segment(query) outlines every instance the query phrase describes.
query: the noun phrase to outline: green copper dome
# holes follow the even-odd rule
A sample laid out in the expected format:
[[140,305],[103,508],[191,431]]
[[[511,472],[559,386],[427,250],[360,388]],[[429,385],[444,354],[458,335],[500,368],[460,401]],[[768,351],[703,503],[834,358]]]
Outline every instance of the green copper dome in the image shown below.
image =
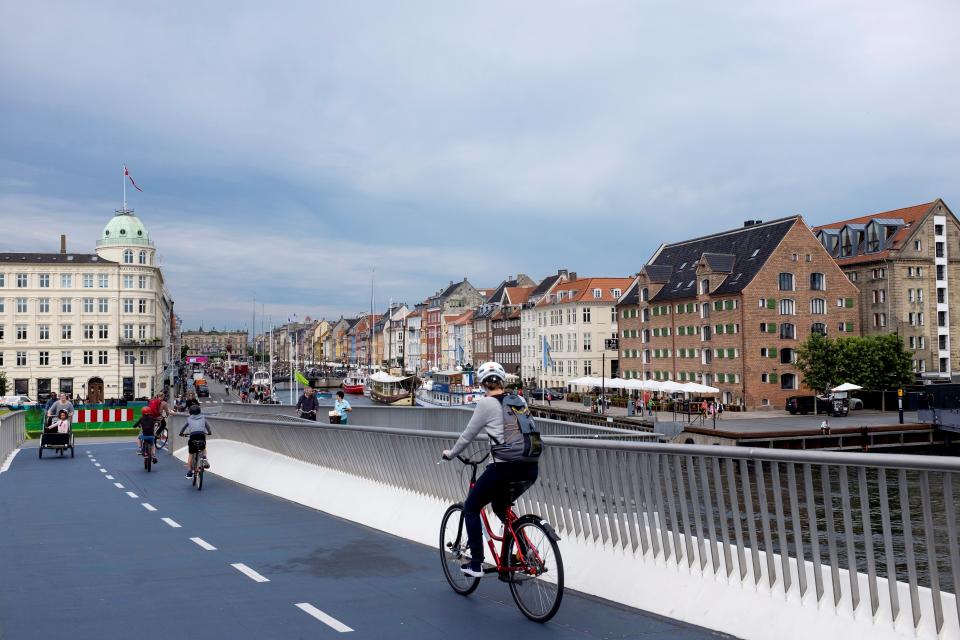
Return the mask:
[[142,222],[134,215],[132,210],[119,210],[113,218],[108,222],[103,231],[101,239],[97,242],[98,246],[111,245],[150,245],[149,235]]

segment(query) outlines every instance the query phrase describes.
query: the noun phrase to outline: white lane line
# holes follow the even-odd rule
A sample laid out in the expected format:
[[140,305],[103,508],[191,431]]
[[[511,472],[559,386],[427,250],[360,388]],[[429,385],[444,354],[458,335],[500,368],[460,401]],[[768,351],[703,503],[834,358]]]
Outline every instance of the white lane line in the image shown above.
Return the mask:
[[208,543],[201,538],[197,537],[193,537],[189,539],[202,548],[209,551],[217,550],[216,547]]
[[101,467],[101,464],[99,463],[94,463],[95,467]]
[[89,456],[91,453],[91,451],[90,450],[86,450],[86,452]]
[[109,480],[114,480],[114,477],[111,475],[106,475],[105,478]]
[[103,468],[101,468],[98,470],[102,473],[107,473],[107,470]]
[[168,517],[164,517],[163,516],[162,521],[169,525],[170,527],[177,528],[181,528],[181,525],[176,522],[170,518]]
[[246,565],[241,563],[234,563],[230,565],[256,582],[269,582],[269,580]]
[[316,619],[337,631],[342,633],[347,632],[352,632],[353,629],[325,613],[309,603],[298,603],[294,605],[299,608]]
[[[90,458],[90,461],[94,463],[97,463],[97,460],[93,458]],[[101,466],[98,464],[96,464],[96,466]]]
[[123,489],[125,488],[124,485],[118,482],[115,482],[114,485],[116,487],[119,489]]
[[153,512],[157,511],[157,509],[149,503],[141,503],[143,507],[147,510],[151,512]]
[[126,493],[130,498],[137,499],[138,497],[138,495],[132,492],[128,491]]

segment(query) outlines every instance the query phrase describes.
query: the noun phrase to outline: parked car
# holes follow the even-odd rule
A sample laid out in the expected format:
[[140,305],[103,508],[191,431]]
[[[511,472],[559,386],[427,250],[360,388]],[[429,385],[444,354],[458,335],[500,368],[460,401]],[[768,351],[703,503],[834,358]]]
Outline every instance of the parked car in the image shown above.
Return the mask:
[[0,407],[5,407],[14,410],[21,410],[40,407],[40,403],[32,401],[29,396],[23,395],[9,395],[7,396],[0,397]]
[[565,389],[551,388],[548,390],[551,392],[553,400],[563,400],[565,397],[566,391]]
[[[785,403],[785,410],[792,415],[801,414],[805,415],[814,411],[814,395],[807,396],[794,396],[788,397]],[[829,398],[825,396],[818,396],[816,404],[817,413],[830,413],[831,409],[831,402]]]
[[548,389],[536,388],[529,391],[529,398],[536,400],[557,400],[562,399],[562,394],[559,398],[554,390]]

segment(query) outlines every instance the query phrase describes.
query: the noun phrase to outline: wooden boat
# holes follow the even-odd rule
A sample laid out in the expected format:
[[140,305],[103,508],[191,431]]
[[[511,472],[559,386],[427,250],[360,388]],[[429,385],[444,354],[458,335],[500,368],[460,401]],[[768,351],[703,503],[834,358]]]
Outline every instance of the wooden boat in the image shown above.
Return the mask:
[[371,399],[379,404],[413,406],[413,396],[420,380],[415,376],[397,376],[382,372],[376,372],[368,378],[368,384],[371,391]]
[[363,394],[366,382],[366,378],[364,374],[359,372],[353,372],[345,379],[342,385],[344,393],[348,394],[357,395]]
[[427,407],[467,407],[474,406],[486,394],[482,388],[474,383],[474,372],[450,371],[439,371],[433,373],[430,380],[423,385],[416,393],[416,405]]

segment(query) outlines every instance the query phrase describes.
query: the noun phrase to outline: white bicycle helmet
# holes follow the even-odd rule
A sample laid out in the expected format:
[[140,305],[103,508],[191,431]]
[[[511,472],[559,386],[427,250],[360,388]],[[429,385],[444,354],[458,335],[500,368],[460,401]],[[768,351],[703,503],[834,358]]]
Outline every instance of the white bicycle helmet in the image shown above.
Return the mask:
[[480,366],[477,372],[477,376],[478,382],[482,383],[491,378],[498,378],[502,381],[506,381],[507,374],[503,368],[499,363],[493,361],[489,361]]

